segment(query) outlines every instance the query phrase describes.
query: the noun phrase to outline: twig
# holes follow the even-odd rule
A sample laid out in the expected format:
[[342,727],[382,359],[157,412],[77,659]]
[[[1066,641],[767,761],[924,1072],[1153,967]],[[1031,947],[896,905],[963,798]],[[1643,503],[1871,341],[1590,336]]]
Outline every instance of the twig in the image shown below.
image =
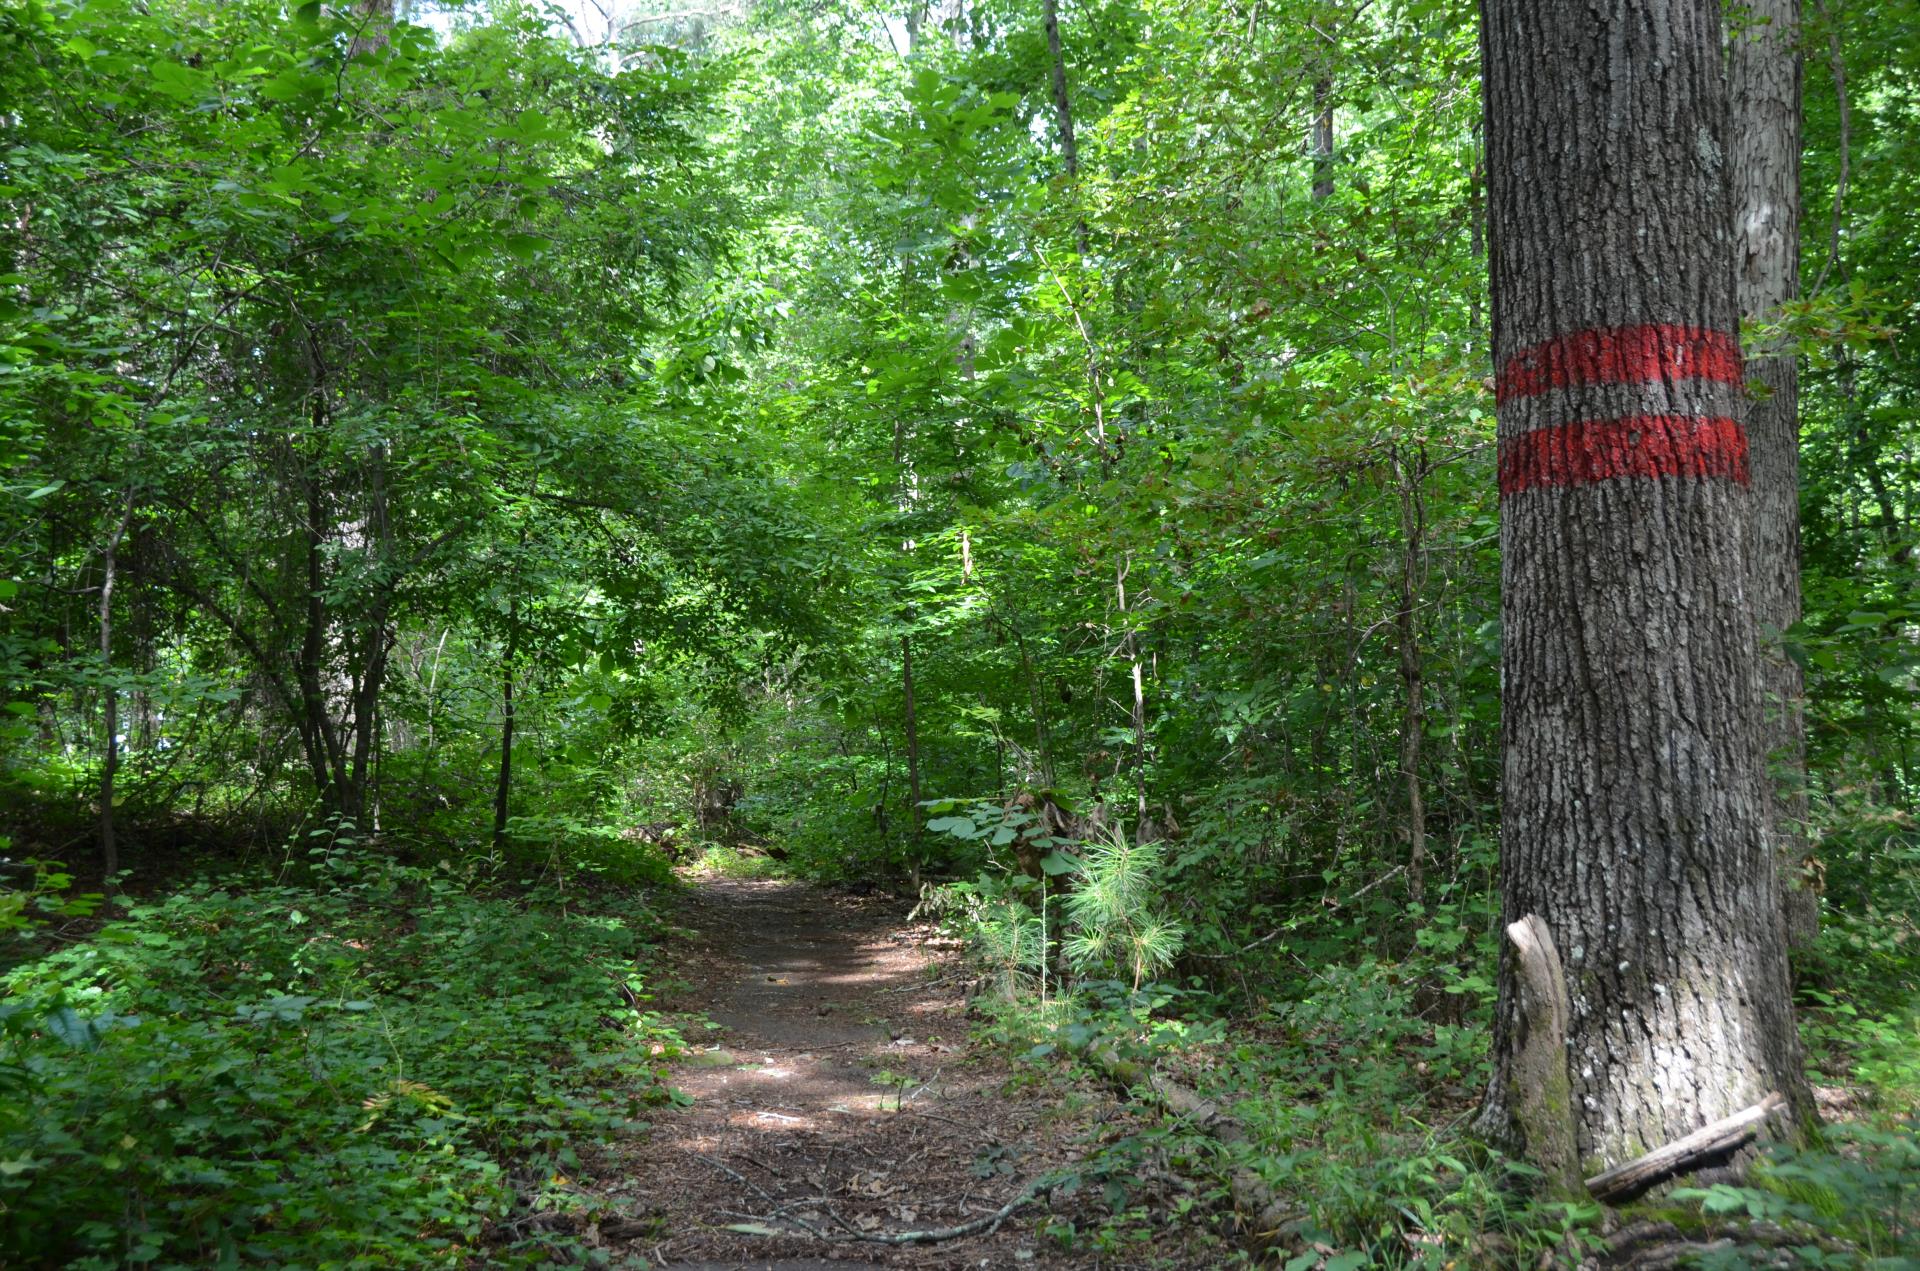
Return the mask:
[[862,1233],[838,1239],[850,1239],[862,1242],[896,1245],[936,1243],[981,1234],[992,1234],[1017,1210],[1058,1185],[1060,1178],[1056,1175],[1042,1175],[1033,1180],[1011,1200],[989,1215],[950,1227],[887,1233]]
[[[745,1219],[765,1227],[775,1220],[798,1225],[806,1233],[823,1240],[834,1240],[843,1238],[829,1235],[800,1217],[787,1213],[794,1205],[775,1209],[772,1215],[767,1216],[757,1215],[749,1212],[724,1209],[717,1211],[720,1215]],[[787,1232],[780,1234],[797,1235],[801,1232]]]
[[[848,1230],[846,1235],[829,1234],[789,1212],[795,1205],[781,1206],[768,1197],[775,1205],[774,1213],[766,1217],[729,1210],[718,1211],[724,1215],[742,1217],[764,1225],[774,1218],[797,1224],[817,1239],[835,1243],[871,1243],[889,1245],[929,1244],[993,1233],[1017,1210],[1059,1185],[1063,1176],[1057,1172],[1036,1177],[1008,1202],[987,1215],[949,1227],[891,1232],[862,1232],[854,1228],[829,1205],[822,1206],[826,1213]],[[736,1172],[706,1157],[700,1157],[748,1186],[754,1186]],[[819,1203],[807,1197],[806,1204]]]
[[750,1188],[769,1203],[777,1206],[781,1203],[780,1200],[743,1175],[721,1162],[709,1157],[695,1153],[694,1157],[708,1164],[739,1183]]
[[[1211,960],[1220,960],[1238,957],[1275,939],[1285,932],[1284,928],[1278,928],[1238,949],[1224,953],[1193,955],[1199,958]],[[1405,864],[1396,867],[1372,882],[1361,888],[1343,901],[1330,902],[1329,908],[1337,909],[1355,900],[1405,871]]]
[[[934,1088],[944,1070],[944,1066],[937,1068],[932,1078],[922,1084],[906,1099],[905,1103],[912,1103],[928,1090]],[[902,1111],[902,1105],[897,1102],[895,1112]]]
[[787,1177],[782,1171],[767,1163],[749,1154],[740,1153],[742,1159],[761,1168],[770,1174],[778,1178]]
[[1003,1141],[989,1131],[974,1126],[954,1118],[937,1113],[908,1109],[907,1115],[944,1122],[979,1136],[996,1146],[1004,1146]]
[[893,994],[919,991],[938,987],[959,977],[949,974],[930,981],[923,981],[895,987],[881,989],[877,991],[886,994]]

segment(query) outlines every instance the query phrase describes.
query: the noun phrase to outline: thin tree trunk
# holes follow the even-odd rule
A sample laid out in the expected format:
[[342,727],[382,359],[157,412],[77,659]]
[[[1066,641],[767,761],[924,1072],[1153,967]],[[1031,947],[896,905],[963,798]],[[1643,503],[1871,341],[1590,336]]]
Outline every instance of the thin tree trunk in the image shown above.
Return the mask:
[[1469,299],[1469,329],[1477,346],[1483,329],[1482,298],[1479,280],[1482,276],[1479,267],[1485,256],[1485,171],[1483,125],[1477,118],[1473,128],[1475,151],[1474,165],[1469,177],[1469,253],[1475,264],[1475,281]]
[[[1086,219],[1078,204],[1079,160],[1059,26],[1057,0],[1044,0],[1043,17],[1050,55],[1050,76],[1063,164],[1076,214],[1076,248],[1083,261],[1090,254],[1090,238]],[[1090,405],[1103,478],[1109,474],[1115,457],[1107,437],[1104,396],[1105,380],[1099,348],[1083,305],[1069,289],[1066,278],[1055,278],[1068,304],[1085,348]]]
[[[521,632],[519,619],[520,593],[519,561],[516,556],[509,599],[506,645],[501,669],[502,697],[501,745],[495,793],[492,843],[495,853],[503,852],[505,847],[511,794],[513,745],[516,724],[515,671]],[[518,538],[519,553],[524,554],[528,539],[528,526],[523,519]],[[703,832],[707,799],[702,794],[699,798]],[[537,488],[537,475],[529,490],[529,510]]]
[[1136,802],[1136,836],[1141,842],[1147,839],[1148,778],[1146,721],[1143,665],[1129,611],[1127,583],[1132,561],[1129,553],[1117,569],[1115,588],[1118,612],[1123,629],[1122,648],[1129,661],[1132,695],[1130,716],[1134,745],[1134,770],[1137,789]]
[[[1788,939],[1794,946],[1809,946],[1818,928],[1818,897],[1810,882],[1802,671],[1782,650],[1777,636],[1797,623],[1801,615],[1797,363],[1791,340],[1776,337],[1746,364],[1750,384],[1757,389],[1747,415],[1754,506],[1751,549],[1754,614],[1760,629],[1766,743],[1771,769],[1767,789],[1767,820],[1779,866]],[[1735,122],[1731,160],[1735,204],[1737,301],[1744,318],[1772,324],[1798,295],[1801,131],[1800,0],[1747,0],[1731,44],[1730,77]]]
[[512,777],[512,761],[516,715],[514,671],[518,648],[519,625],[518,618],[518,595],[510,598],[507,642],[501,670],[502,708],[501,742],[494,805],[492,844],[497,853],[505,848]]
[[1420,445],[1413,456],[1395,454],[1400,489],[1402,553],[1399,602],[1396,615],[1400,672],[1405,702],[1401,738],[1401,767],[1406,801],[1407,873],[1410,900],[1416,905],[1424,905],[1427,855],[1425,802],[1420,775],[1425,718],[1422,654],[1418,636],[1417,609],[1425,582],[1423,482],[1427,474],[1425,447]]
[[304,619],[297,669],[301,700],[300,728],[309,766],[323,803],[332,803],[334,746],[320,676],[320,663],[324,648],[326,627],[322,525],[324,509],[317,477],[308,473],[305,503],[305,524],[302,529],[305,574]]
[[909,823],[912,828],[909,838],[909,851],[914,891],[918,893],[921,855],[922,796],[919,759],[919,745],[910,636],[902,634],[900,641],[903,664],[904,720],[910,805]]
[[[1567,1044],[1575,1137],[1582,1163],[1608,1168],[1784,1090],[1805,1110],[1773,854],[1767,837],[1759,673],[1745,543],[1751,510],[1736,302],[1719,0],[1593,0],[1575,20],[1533,0],[1482,0],[1503,573],[1502,900],[1507,921],[1538,913],[1565,957],[1571,1007]],[[1485,1132],[1513,1144],[1513,1061],[1521,1036],[1512,954],[1503,957]]]
[[103,872],[110,888],[119,869],[114,806],[116,776],[119,763],[118,724],[118,689],[112,674],[113,633],[112,600],[117,578],[118,550],[129,528],[133,513],[134,495],[130,487],[123,501],[120,517],[109,537],[103,553],[102,582],[98,607],[99,641],[103,679],[103,710],[105,734],[99,795],[98,836]]
[[1025,639],[1010,617],[1002,617],[1000,621],[1015,643],[1029,690],[1030,706],[1034,718],[1036,752],[1039,760],[1041,781],[1046,788],[1051,789],[1056,785],[1051,748],[1050,713],[1046,706],[1044,689],[1041,685]]
[[1077,182],[1079,168],[1077,147],[1060,33],[1057,0],[1043,0],[1043,21],[1050,59],[1050,80],[1064,169],[1070,182]]
[[[349,818],[346,759],[342,742],[332,720],[321,678],[330,620],[325,594],[325,544],[327,509],[316,457],[314,469],[303,474],[305,523],[302,527],[306,587],[303,630],[296,671],[300,692],[300,729],[309,764],[323,806],[337,817]],[[313,352],[316,382],[312,390],[311,420],[315,437],[324,436],[329,423],[321,365],[317,350]]]
[[1333,193],[1334,123],[1332,99],[1332,83],[1330,77],[1323,75],[1315,80],[1313,87],[1313,175],[1312,200],[1317,203],[1327,200]]
[[391,616],[392,582],[386,575],[395,560],[386,478],[386,454],[383,446],[375,446],[369,456],[369,504],[365,539],[381,566],[370,610],[361,625],[361,661],[352,696],[353,736],[344,805],[359,829],[368,809],[374,753],[379,741],[377,725],[390,648],[389,625]]

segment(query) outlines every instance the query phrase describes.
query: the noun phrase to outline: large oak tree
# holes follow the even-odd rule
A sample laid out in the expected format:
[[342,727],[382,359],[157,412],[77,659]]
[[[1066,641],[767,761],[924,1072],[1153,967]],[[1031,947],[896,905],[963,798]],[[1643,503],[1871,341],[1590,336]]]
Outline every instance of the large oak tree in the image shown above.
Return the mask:
[[[1609,0],[1587,5],[1484,0],[1482,14],[1503,563],[1503,901],[1507,916],[1542,915],[1564,960],[1570,1009],[1566,1050],[1575,1148],[1586,1168],[1620,1163],[1795,1084],[1797,1066],[1785,947],[1768,840],[1759,666],[1747,554],[1751,483],[1734,279],[1727,141],[1728,105],[1717,0]],[[1510,1077],[1523,1031],[1511,964],[1503,975],[1487,1126],[1511,1133]]]

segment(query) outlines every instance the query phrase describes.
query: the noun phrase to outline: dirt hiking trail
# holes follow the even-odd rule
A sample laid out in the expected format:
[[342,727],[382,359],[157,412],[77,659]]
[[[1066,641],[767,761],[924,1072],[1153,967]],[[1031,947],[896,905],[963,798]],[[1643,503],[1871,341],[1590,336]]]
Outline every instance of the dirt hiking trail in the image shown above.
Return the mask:
[[[991,1219],[1035,1177],[1080,1158],[1124,1113],[1107,1096],[1018,1086],[1004,1060],[969,1048],[965,973],[953,948],[928,924],[908,924],[906,903],[775,881],[702,878],[676,916],[699,936],[677,950],[674,974],[684,985],[664,1006],[711,1019],[720,1030],[688,1029],[694,1054],[676,1063],[671,1081],[693,1099],[686,1109],[659,1109],[648,1134],[624,1146],[608,1192],[626,1218],[599,1224],[607,1245],[661,1267],[801,1271],[861,1265],[929,1268],[1143,1266],[1035,1235],[1035,1222],[1048,1214],[1098,1221],[1084,1194],[1026,1207],[999,1225]],[[879,1243],[904,1233],[970,1226],[972,1234],[925,1243]]]

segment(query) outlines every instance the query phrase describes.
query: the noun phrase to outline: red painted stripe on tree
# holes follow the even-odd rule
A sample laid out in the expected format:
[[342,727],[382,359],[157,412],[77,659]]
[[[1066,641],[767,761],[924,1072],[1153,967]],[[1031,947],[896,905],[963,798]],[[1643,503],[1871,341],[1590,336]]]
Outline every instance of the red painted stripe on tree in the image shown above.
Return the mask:
[[1686,477],[1727,479],[1743,485],[1749,483],[1748,440],[1740,422],[1731,418],[1660,415],[1642,415],[1535,429],[1500,441],[1497,479],[1502,498],[1535,487],[1570,487],[1626,478]]
[[1557,389],[1592,383],[1648,383],[1703,379],[1739,384],[1744,380],[1737,336],[1721,331],[1671,324],[1646,324],[1575,332],[1523,350],[1507,360],[1496,381],[1496,402],[1504,403]]

